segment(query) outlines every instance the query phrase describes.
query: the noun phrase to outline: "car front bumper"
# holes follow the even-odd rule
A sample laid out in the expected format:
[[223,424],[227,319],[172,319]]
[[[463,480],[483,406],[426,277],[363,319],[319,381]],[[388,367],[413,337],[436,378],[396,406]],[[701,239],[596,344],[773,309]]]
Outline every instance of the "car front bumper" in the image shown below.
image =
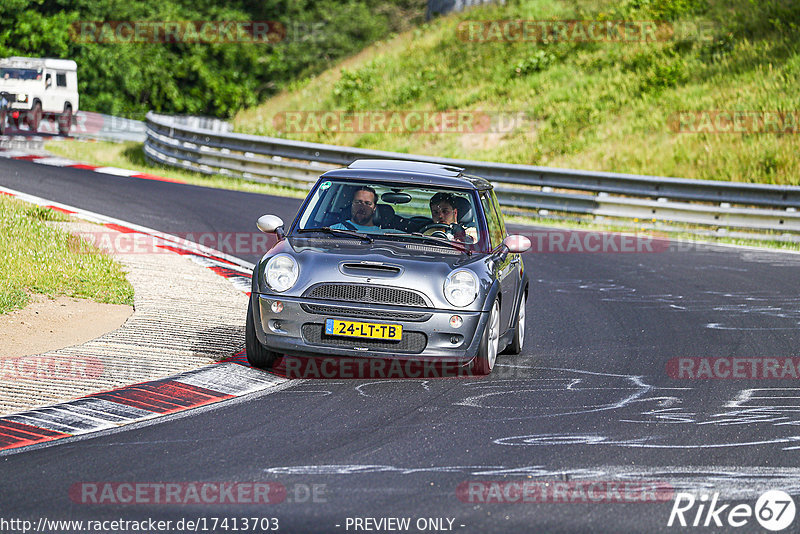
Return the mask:
[[[477,354],[488,317],[487,312],[442,310],[423,308],[346,303],[253,293],[251,297],[253,304],[254,321],[257,339],[269,350],[291,355],[326,355],[342,357],[396,359],[440,362],[461,365],[469,364]],[[404,330],[400,342],[324,335],[325,320],[329,318],[372,323],[401,325]],[[459,328],[450,327],[450,318],[458,314],[464,321]],[[278,313],[272,311],[272,304],[277,301],[284,306]]]
[[22,112],[27,111],[31,111],[33,106],[31,101],[27,101],[25,102],[13,102],[9,103],[9,109],[13,111],[18,111]]

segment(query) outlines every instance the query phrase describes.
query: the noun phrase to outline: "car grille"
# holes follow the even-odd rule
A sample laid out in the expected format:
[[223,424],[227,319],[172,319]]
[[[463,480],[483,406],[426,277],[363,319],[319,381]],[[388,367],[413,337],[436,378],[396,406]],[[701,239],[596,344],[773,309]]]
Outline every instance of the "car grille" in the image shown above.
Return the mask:
[[406,321],[425,321],[431,318],[432,314],[428,313],[410,312],[402,312],[375,310],[361,308],[359,309],[313,304],[304,304],[300,304],[304,311],[311,313],[325,315],[334,315],[348,317],[360,317],[374,319],[399,320]]
[[427,336],[422,332],[403,331],[401,340],[396,341],[372,339],[329,336],[324,334],[324,325],[319,323],[307,323],[302,326],[302,335],[305,342],[312,345],[319,345],[351,348],[355,346],[372,348],[372,349],[396,353],[418,354],[424,351],[427,344]]
[[327,300],[335,300],[345,302],[368,303],[421,307],[427,307],[425,299],[419,294],[413,291],[389,287],[364,284],[353,284],[341,283],[333,284],[327,283],[315,285],[304,293],[304,297]]

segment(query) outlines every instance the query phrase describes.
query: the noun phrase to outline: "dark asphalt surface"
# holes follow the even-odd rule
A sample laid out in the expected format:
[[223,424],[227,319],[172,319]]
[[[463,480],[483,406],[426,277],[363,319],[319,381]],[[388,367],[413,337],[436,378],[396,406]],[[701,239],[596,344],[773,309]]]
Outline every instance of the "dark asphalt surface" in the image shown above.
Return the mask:
[[[109,520],[205,518],[209,532],[213,518],[276,517],[283,532],[357,532],[347,518],[411,517],[411,533],[418,518],[450,518],[455,532],[667,532],[688,530],[667,526],[674,500],[655,503],[465,503],[455,491],[464,482],[579,481],[584,480],[661,482],[698,496],[719,494],[720,502],[754,504],[762,492],[778,488],[800,496],[800,417],[800,391],[795,380],[676,380],[667,375],[666,362],[675,357],[800,357],[800,256],[728,248],[674,245],[667,251],[652,253],[527,253],[524,262],[531,275],[526,347],[519,356],[501,356],[490,378],[411,380],[310,380],[271,394],[262,393],[166,419],[0,457],[0,517],[5,518]],[[258,215],[275,212],[289,222],[300,201],[118,177],[2,159],[0,163],[0,185],[168,232],[252,232]],[[70,501],[69,488],[80,482],[189,482],[194,481],[277,482],[287,487],[289,499],[279,505],[86,505]],[[752,516],[743,528],[689,528],[699,532],[765,532]],[[317,499],[305,499],[305,488],[319,485]],[[215,532],[233,532],[230,518],[227,530],[218,522]],[[799,518],[784,532],[800,532]],[[685,514],[688,521],[694,521],[697,505]]]

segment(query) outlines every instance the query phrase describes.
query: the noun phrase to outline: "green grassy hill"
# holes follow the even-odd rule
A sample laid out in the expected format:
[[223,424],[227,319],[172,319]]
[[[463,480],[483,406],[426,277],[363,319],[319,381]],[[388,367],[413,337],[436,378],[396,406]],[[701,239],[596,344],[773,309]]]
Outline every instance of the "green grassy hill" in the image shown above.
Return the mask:
[[[504,6],[485,7],[440,19],[373,46],[319,75],[304,79],[257,107],[237,113],[235,120],[236,131],[311,141],[430,155],[585,169],[709,179],[800,185],[800,124],[795,124],[793,133],[779,133],[773,130],[763,133],[677,133],[676,113],[683,111],[728,110],[767,112],[800,112],[800,3],[790,0],[577,0],[511,0]],[[344,111],[457,110],[523,116],[510,131],[484,131],[477,133],[364,132],[310,131],[298,134],[285,132],[285,111]],[[573,39],[547,42],[478,42],[465,36],[466,21],[511,19],[540,20],[660,21],[660,28],[678,28],[678,34],[655,42],[577,42]]]

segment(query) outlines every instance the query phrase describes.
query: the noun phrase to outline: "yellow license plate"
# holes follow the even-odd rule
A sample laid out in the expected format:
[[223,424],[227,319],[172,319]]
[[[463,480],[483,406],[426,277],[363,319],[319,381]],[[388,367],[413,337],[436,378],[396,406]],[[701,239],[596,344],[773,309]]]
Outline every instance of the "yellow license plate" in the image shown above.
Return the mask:
[[389,340],[400,340],[402,335],[402,325],[368,323],[362,322],[331,319],[326,319],[325,330],[325,334],[330,335]]

